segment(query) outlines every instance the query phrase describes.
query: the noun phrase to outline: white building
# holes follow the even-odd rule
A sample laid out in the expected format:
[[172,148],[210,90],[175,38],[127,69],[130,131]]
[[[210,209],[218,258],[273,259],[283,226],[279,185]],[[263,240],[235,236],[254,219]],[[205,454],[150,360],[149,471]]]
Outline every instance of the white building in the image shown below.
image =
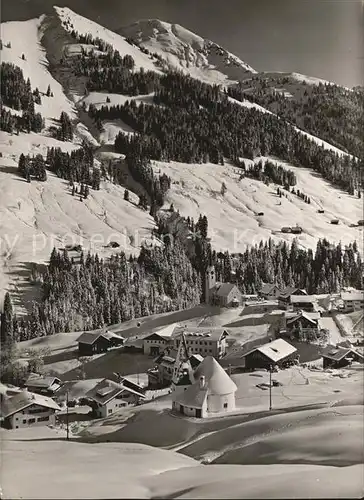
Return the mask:
[[216,274],[214,266],[210,266],[206,271],[205,280],[205,303],[210,304],[217,305],[223,307],[237,307],[241,305],[242,299],[242,295],[238,288],[235,284],[231,283],[221,283],[216,281]]
[[351,312],[360,310],[364,309],[364,292],[359,290],[355,291],[349,292],[342,292],[341,297],[341,298],[343,302],[344,310],[347,312]]
[[61,410],[60,406],[51,398],[24,390],[13,396],[2,400],[1,409],[1,414],[4,427],[12,429],[45,425],[55,425],[55,413]]
[[183,391],[174,391],[172,406],[174,410],[183,415],[196,418],[205,418],[209,416],[216,416],[235,410],[235,393],[237,389],[236,385],[220,365],[212,356],[207,356],[195,372],[196,381]]
[[221,358],[226,354],[227,344],[226,338],[227,338],[229,334],[227,330],[223,328],[203,327],[181,327],[176,329],[173,336],[174,338],[174,344],[175,348],[178,348],[182,333],[184,334],[188,350],[192,354],[198,354],[204,357],[208,356],[212,356],[217,359]]
[[143,339],[143,350],[144,354],[152,356],[157,356],[162,353],[165,349],[171,342],[172,335],[177,325],[174,323],[151,334],[147,336]]

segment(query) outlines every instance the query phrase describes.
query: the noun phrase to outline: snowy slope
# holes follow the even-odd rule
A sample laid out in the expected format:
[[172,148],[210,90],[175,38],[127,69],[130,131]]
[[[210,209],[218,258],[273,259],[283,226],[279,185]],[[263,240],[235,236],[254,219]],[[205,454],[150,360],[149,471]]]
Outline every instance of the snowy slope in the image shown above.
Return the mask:
[[[258,243],[271,237],[276,241],[284,239],[291,241],[295,235],[279,233],[282,227],[300,225],[304,231],[298,238],[299,244],[307,248],[315,248],[318,239],[324,237],[332,241],[347,243],[354,240],[362,241],[362,229],[348,226],[361,218],[362,210],[361,200],[337,190],[326,181],[309,169],[293,167],[282,162],[278,163],[294,171],[297,177],[297,187],[311,198],[311,205],[306,204],[294,194],[288,194],[288,198],[277,198],[276,193],[277,186],[273,184],[267,186],[262,182],[247,178],[239,180],[241,171],[227,163],[223,166],[212,164],[195,165],[191,164],[154,162],[156,171],[160,171],[172,177],[172,184],[166,200],[166,207],[173,203],[174,207],[180,211],[181,215],[192,217],[196,220],[200,214],[206,214],[209,222],[209,235],[216,250],[235,252],[244,251],[247,245]],[[227,191],[223,198],[220,193],[222,182],[226,183]],[[332,218],[340,219],[340,225],[336,226],[329,223]],[[317,209],[325,209],[325,214],[319,214]],[[264,216],[258,216],[258,212],[264,212]]]
[[[61,20],[65,29],[71,31],[74,29],[81,34],[86,34],[90,33],[94,38],[98,37],[111,45],[122,55],[130,54],[133,58],[135,62],[135,67],[137,70],[141,68],[154,71],[159,72],[158,68],[152,58],[140,51],[139,48],[128,43],[123,36],[119,35],[84,17],[77,14],[67,7],[54,7],[58,16]],[[65,24],[70,21],[72,28]]]
[[166,67],[182,71],[207,82],[220,84],[245,79],[256,71],[238,58],[213,42],[206,40],[177,24],[172,24],[155,19],[148,19],[139,21],[129,26],[122,28],[119,32],[131,39],[140,46],[147,49],[152,53],[158,53],[166,62]]
[[[302,134],[306,137],[320,146],[325,149],[331,151],[340,156],[348,156],[352,159],[352,155],[349,154],[332,145],[326,141],[323,140],[294,126],[294,129],[298,132]],[[253,108],[263,113],[274,114],[267,109],[259,105],[248,100],[240,101],[233,98],[229,97],[229,101],[240,106],[248,108]]]
[[78,197],[72,197],[71,193],[66,181],[58,178],[49,173],[46,183],[33,182],[29,184],[15,174],[16,164],[5,158],[1,158],[5,171],[0,168],[0,289],[2,294],[8,285],[16,297],[25,294],[22,285],[24,271],[30,262],[45,263],[48,259],[53,246],[62,247],[68,244],[82,244],[84,248],[99,252],[102,255],[109,255],[116,250],[102,248],[111,241],[117,241],[126,252],[137,253],[143,241],[149,238],[154,222],[151,216],[135,206],[138,198],[131,193],[131,203],[123,200],[124,189],[110,183],[104,183],[99,191],[91,190],[89,198],[81,203]]
[[[20,22],[9,22],[1,24],[1,36],[4,44],[11,42],[11,48],[4,48],[1,52],[1,58],[2,62],[12,63],[21,68],[25,79],[30,78],[33,91],[37,86],[41,93],[46,92],[49,84],[55,97],[49,97],[41,95],[42,105],[36,105],[36,111],[40,112],[46,120],[46,127],[54,125],[53,120],[58,120],[62,111],[68,113],[71,118],[75,118],[75,110],[70,100],[66,97],[60,84],[53,78],[48,69],[48,64],[45,51],[40,42],[40,35],[39,30],[41,26],[43,18]],[[26,60],[22,60],[22,54],[25,55]]]

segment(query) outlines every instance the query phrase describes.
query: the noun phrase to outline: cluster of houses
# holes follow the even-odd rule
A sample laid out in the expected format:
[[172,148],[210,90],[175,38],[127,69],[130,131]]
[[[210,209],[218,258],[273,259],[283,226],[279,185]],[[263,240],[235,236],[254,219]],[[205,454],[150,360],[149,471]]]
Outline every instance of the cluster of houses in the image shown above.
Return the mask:
[[[153,368],[147,371],[149,388],[171,387],[172,393],[172,409],[179,414],[199,418],[234,411],[237,387],[218,361],[227,354],[229,330],[223,328],[182,326],[175,323],[138,339],[140,352],[155,358]],[[299,288],[287,287],[282,290],[275,284],[264,284],[259,294],[262,299],[277,301],[282,313],[279,329],[279,338],[262,345],[257,345],[242,356],[242,363],[246,370],[283,368],[299,362],[298,350],[288,341],[317,335],[321,329],[320,320],[322,312],[316,297]],[[30,376],[21,390],[9,390],[1,394],[1,424],[7,428],[17,428],[41,425],[54,425],[65,398],[66,384],[56,377]],[[90,407],[94,418],[104,418],[130,404],[139,404],[146,399],[146,389],[117,374],[113,374],[115,379],[103,379],[87,392],[83,398]],[[207,269],[205,284],[205,299],[207,303],[224,307],[236,307],[242,305],[243,297],[235,284],[217,282],[215,270],[212,266]],[[104,329],[93,332],[85,332],[77,339],[79,356],[92,356],[126,345],[126,338]],[[364,362],[364,358],[350,346],[329,346],[322,350],[323,368],[341,368],[355,361]],[[364,310],[364,297],[362,291],[343,291],[341,295],[341,310],[347,312]]]
[[[13,429],[43,425],[55,425],[56,421],[64,416],[64,410],[62,406],[67,399],[68,383],[64,383],[56,377],[44,377],[34,374],[26,381],[23,388],[18,390],[10,389],[0,394],[1,404],[1,425],[6,428]],[[93,418],[102,418],[109,416],[125,406],[138,404],[147,398],[145,388],[117,374],[113,374],[116,380],[103,379],[84,394],[83,400],[89,407]]]

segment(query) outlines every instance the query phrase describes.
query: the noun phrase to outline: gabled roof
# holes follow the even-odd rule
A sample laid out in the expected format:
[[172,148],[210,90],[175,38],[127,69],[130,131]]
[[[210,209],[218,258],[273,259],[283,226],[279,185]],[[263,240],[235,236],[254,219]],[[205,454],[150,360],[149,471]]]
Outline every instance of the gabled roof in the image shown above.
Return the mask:
[[311,323],[315,325],[317,325],[318,320],[320,317],[319,313],[315,313],[311,314],[304,311],[300,311],[299,313],[291,317],[287,317],[286,321],[287,325],[293,323],[299,319],[304,318]]
[[307,294],[306,290],[295,287],[289,286],[288,286],[281,292],[280,297],[283,298],[288,298],[292,295],[298,292],[302,293],[301,294],[301,296],[303,295],[307,295]]
[[5,418],[25,409],[30,406],[35,404],[47,408],[52,409],[57,411],[61,409],[57,403],[53,399],[37,394],[25,390],[5,400],[2,405],[1,412],[3,417]]
[[273,341],[257,347],[254,351],[258,351],[267,357],[274,362],[277,362],[296,352],[297,350],[295,347],[283,339],[277,339]]
[[354,354],[356,356],[363,358],[363,356],[353,349],[351,348],[335,347],[331,346],[327,346],[326,348],[321,351],[321,353],[322,357],[330,359],[334,361],[339,361],[346,357]]
[[59,378],[55,377],[30,376],[24,385],[27,387],[38,388],[43,388],[47,389],[54,385],[58,385],[61,386],[62,384],[61,380]]
[[144,342],[146,340],[160,340],[165,342],[169,340],[169,337],[164,336],[159,334],[160,333],[154,332],[156,333],[151,333],[151,334],[143,338]]
[[291,298],[291,302],[292,304],[297,303],[313,303],[317,301],[317,299],[315,296],[311,295],[292,295]]
[[223,283],[219,285],[215,293],[216,293],[217,296],[222,297],[227,297],[235,287],[239,293],[240,293],[235,284],[231,283]]
[[86,393],[85,397],[93,400],[102,405],[104,405],[119,395],[123,392],[124,388],[123,386],[117,383],[107,379],[104,379],[96,385],[96,386]]
[[92,332],[83,332],[83,333],[77,340],[78,343],[88,344],[91,345],[95,342],[101,337],[107,340],[115,339],[121,341],[125,340],[124,337],[123,337],[112,332],[101,330],[102,331]]
[[274,289],[280,290],[277,284],[274,284],[266,283],[262,285],[260,292],[261,294],[268,295],[272,293]]
[[93,400],[102,405],[106,404],[110,401],[117,397],[124,392],[128,392],[139,396],[143,398],[146,396],[143,393],[136,390],[131,387],[132,384],[129,380],[127,386],[122,382],[118,383],[108,379],[104,379],[95,386],[95,387],[86,393],[85,397]]

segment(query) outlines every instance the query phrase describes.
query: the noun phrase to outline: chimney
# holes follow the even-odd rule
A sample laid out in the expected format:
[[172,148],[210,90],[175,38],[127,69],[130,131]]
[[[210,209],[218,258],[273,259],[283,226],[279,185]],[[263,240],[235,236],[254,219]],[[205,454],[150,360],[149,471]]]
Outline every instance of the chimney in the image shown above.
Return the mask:
[[200,389],[203,389],[205,386],[205,378],[204,376],[200,376],[199,383]]

